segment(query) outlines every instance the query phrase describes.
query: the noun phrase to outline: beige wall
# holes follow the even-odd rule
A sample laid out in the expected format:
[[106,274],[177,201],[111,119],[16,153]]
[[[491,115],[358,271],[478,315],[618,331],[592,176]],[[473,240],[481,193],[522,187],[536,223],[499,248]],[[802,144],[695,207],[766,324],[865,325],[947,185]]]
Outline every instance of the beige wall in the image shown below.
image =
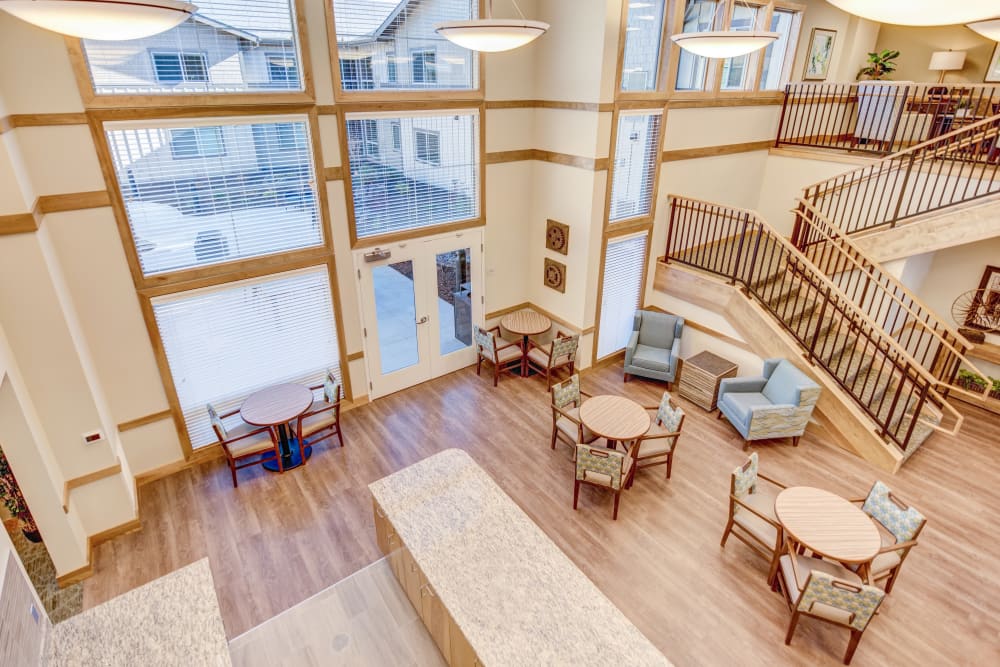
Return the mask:
[[934,51],[967,51],[964,69],[945,73],[945,83],[982,83],[996,43],[981,36],[964,26],[942,26],[933,28],[891,25],[885,24],[881,28],[875,48],[898,50],[901,54],[897,61],[898,67],[892,78],[899,81],[938,82],[940,72],[927,69]]
[[866,59],[866,54],[874,48],[879,30],[879,24],[864,20],[845,12],[823,0],[806,0],[806,9],[803,19],[801,35],[793,70],[793,80],[802,80],[811,34],[814,28],[837,30],[827,82],[852,82]]

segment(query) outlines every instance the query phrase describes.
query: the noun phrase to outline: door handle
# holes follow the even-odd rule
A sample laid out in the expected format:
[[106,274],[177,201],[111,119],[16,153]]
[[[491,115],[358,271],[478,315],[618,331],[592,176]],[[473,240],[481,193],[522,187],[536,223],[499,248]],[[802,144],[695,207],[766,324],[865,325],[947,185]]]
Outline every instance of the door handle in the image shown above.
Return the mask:
[[422,316],[419,320],[416,320],[416,324],[424,324],[428,322],[430,317],[426,316]]

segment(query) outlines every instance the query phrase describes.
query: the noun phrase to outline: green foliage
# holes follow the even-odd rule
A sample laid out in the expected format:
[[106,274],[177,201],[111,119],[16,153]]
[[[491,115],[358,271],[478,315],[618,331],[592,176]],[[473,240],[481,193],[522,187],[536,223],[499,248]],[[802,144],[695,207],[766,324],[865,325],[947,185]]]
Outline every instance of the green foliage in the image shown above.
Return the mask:
[[897,64],[893,61],[900,56],[900,51],[886,49],[879,52],[869,52],[866,66],[860,69],[856,78],[860,81],[863,77],[873,80],[882,80],[896,70]]

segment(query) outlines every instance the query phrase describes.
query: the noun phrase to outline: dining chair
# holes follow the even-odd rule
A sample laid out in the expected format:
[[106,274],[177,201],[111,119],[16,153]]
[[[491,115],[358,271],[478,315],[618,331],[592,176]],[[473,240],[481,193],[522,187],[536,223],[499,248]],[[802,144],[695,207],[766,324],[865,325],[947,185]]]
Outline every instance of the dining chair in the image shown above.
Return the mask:
[[614,492],[613,520],[617,520],[622,489],[630,488],[635,472],[635,452],[637,440],[627,447],[628,452],[622,452],[615,449],[578,444],[576,448],[576,473],[574,487],[573,509],[577,510],[581,483],[609,489]]
[[672,406],[670,393],[665,391],[658,406],[645,408],[656,412],[649,429],[639,442],[636,456],[638,469],[661,465],[666,465],[666,479],[671,477],[673,458],[686,414],[679,406]]
[[490,362],[493,366],[493,386],[497,386],[501,372],[512,372],[513,368],[522,366],[523,350],[519,343],[505,341],[500,337],[500,326],[485,330],[474,324],[474,338],[477,349],[477,376],[479,376],[483,360]]
[[344,444],[341,426],[341,403],[342,397],[341,386],[332,373],[328,372],[323,384],[310,387],[311,391],[323,390],[323,401],[314,402],[308,410],[297,418],[295,433],[301,449],[336,435],[342,448]]
[[903,563],[912,548],[917,545],[917,539],[926,524],[926,518],[917,510],[906,503],[897,496],[882,481],[875,481],[866,497],[851,499],[856,503],[863,503],[862,510],[872,518],[879,530],[883,545],[869,566],[869,581],[874,582],[885,579],[885,592],[890,594]]
[[754,451],[742,466],[735,469],[731,475],[729,505],[729,516],[720,545],[723,549],[731,534],[769,561],[768,583],[773,583],[782,546],[783,531],[774,511],[775,499],[785,485],[760,473],[758,454]]
[[579,410],[584,397],[591,397],[581,390],[579,374],[573,374],[570,378],[551,387],[552,429],[550,448],[555,449],[557,439],[574,448],[579,444],[589,444],[599,437],[583,424],[579,415]]
[[557,332],[556,336],[548,346],[540,346],[529,339],[526,354],[526,362],[528,366],[545,376],[547,390],[551,390],[552,379],[554,372],[567,367],[571,376],[574,372],[580,336]]
[[208,404],[206,408],[214,431],[221,445],[231,472],[234,489],[238,486],[236,471],[241,468],[259,464],[267,461],[277,459],[279,471],[283,473],[283,465],[278,442],[272,427],[258,427],[243,423],[231,428],[226,427],[223,420],[239,413],[239,408],[220,415],[212,405]]
[[886,592],[875,586],[864,584],[857,574],[838,564],[798,554],[792,542],[787,541],[787,554],[782,555],[779,562],[780,575],[775,583],[780,586],[792,614],[786,635],[785,644],[790,644],[800,616],[804,615],[848,628],[852,632],[843,660],[844,665],[849,665],[863,634],[886,596]]

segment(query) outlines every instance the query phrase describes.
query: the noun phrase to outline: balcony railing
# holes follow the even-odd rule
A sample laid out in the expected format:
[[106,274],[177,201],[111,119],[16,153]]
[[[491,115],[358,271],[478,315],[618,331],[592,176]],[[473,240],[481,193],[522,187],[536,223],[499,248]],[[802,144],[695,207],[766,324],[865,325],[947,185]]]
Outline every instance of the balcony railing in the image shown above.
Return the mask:
[[[801,252],[753,212],[675,196],[671,204],[665,261],[685,264],[723,277],[760,303],[804,349],[808,359],[823,368],[877,425],[879,435],[908,454],[933,430],[957,433],[963,418],[935,389],[939,381],[932,375]],[[950,431],[940,425],[945,412],[955,421]]]
[[802,146],[850,151],[879,156],[886,155],[936,138],[1000,113],[1000,86],[981,84],[944,85],[921,83],[875,82],[832,84],[788,84],[775,146]]

